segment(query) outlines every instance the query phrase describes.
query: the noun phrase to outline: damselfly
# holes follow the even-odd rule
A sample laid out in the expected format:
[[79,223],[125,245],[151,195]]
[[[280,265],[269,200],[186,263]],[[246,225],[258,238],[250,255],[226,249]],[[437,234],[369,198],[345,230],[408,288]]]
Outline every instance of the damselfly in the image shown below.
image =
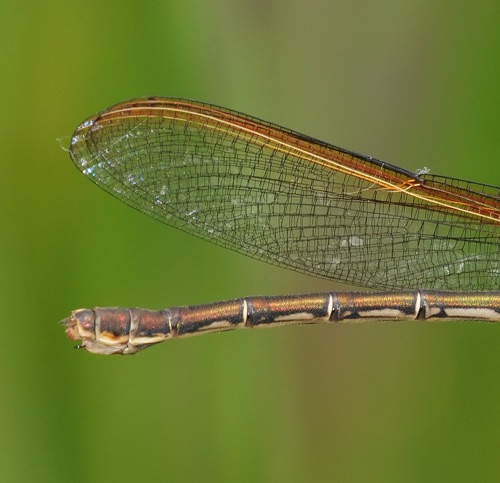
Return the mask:
[[353,292],[245,298],[199,306],[177,307],[158,311],[118,308],[78,309],[63,321],[70,339],[82,339],[81,346],[92,352],[130,354],[169,338],[246,327],[361,320],[437,319],[500,321],[500,188],[441,176],[411,172],[364,155],[357,154],[267,122],[220,107],[182,99],[146,98],[123,102],[89,118],[78,127],[71,140],[70,153],[75,164],[90,180],[123,202],[157,220],[217,244],[266,262],[307,274],[384,291],[358,294]]

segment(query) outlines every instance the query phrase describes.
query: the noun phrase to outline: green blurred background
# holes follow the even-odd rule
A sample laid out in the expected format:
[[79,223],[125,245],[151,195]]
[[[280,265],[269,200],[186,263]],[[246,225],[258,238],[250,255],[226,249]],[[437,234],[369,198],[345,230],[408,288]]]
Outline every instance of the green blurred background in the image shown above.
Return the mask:
[[273,268],[195,239],[148,219],[105,194],[77,172],[64,149],[75,127],[86,117],[123,99],[147,95],[187,97],[226,106],[413,170],[426,166],[436,173],[500,185],[499,153],[500,3],[493,1],[262,1],[34,1],[2,0],[1,12],[2,106],[0,298],[1,319],[0,474],[1,482],[158,481],[500,481],[500,331],[495,325],[418,323],[284,328],[266,331],[243,331],[168,342],[131,357],[102,357],[75,350],[57,322],[78,307],[119,305],[157,308],[251,295],[338,289],[336,285]]

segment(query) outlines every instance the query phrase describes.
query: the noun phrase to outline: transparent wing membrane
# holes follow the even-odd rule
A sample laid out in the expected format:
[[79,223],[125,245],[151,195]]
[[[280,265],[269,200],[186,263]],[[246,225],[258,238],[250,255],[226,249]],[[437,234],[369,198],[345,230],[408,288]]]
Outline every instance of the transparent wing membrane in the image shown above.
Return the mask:
[[177,99],[149,98],[119,104],[87,120],[75,131],[70,149],[73,162],[92,181],[125,203],[159,221],[256,259],[318,277],[379,289],[499,290],[500,265],[500,188],[440,176],[418,175],[365,156],[359,155],[243,114],[202,103]]

